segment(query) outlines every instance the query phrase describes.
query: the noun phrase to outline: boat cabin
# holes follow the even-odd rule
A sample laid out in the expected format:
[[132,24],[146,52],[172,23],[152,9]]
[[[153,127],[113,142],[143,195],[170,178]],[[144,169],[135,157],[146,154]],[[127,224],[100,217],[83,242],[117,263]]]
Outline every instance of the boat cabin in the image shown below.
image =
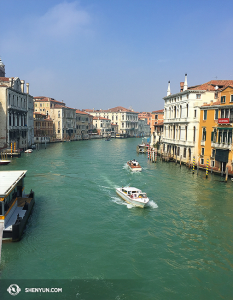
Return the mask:
[[130,188],[122,188],[122,192],[124,192],[127,196],[132,197],[143,198],[147,198],[147,194],[142,192],[142,191],[133,187],[128,187]]

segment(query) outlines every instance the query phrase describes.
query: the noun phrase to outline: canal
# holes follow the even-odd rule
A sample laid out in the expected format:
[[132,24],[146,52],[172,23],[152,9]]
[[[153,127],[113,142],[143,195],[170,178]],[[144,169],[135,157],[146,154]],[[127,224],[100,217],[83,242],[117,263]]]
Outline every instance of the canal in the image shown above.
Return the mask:
[[[155,164],[149,162],[146,155],[136,153],[136,145],[142,140],[136,139],[109,140],[95,140],[59,143],[48,145],[30,154],[24,154],[7,166],[2,166],[0,170],[28,170],[25,180],[26,193],[34,189],[36,203],[22,240],[17,243],[5,243],[2,247],[2,259],[0,267],[1,282],[4,287],[14,283],[26,287],[45,287],[53,285],[63,288],[63,293],[57,294],[25,293],[21,290],[16,299],[102,299],[130,300],[169,299],[232,299],[233,261],[233,200],[232,193],[233,183],[229,180],[226,184],[219,175],[210,174],[207,180],[203,171],[193,174],[191,169],[171,163],[159,161]],[[124,203],[115,193],[115,188],[125,185],[135,186],[145,191],[150,199],[150,204],[146,209],[135,208]],[[131,159],[137,159],[143,168],[141,173],[133,174],[126,167],[126,162]]]

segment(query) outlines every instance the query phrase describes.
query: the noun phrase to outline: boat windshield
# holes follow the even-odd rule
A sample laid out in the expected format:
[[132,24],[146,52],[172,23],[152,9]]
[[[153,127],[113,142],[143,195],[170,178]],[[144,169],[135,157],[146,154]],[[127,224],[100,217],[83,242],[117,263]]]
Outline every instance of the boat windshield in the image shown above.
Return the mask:
[[147,197],[146,193],[140,193],[139,196],[141,198],[147,198]]

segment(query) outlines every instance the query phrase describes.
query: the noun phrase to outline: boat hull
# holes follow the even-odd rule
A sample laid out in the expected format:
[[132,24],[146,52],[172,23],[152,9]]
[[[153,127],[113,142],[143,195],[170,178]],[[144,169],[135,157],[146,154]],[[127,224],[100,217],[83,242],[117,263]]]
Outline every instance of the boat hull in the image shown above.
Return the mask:
[[148,199],[148,201],[143,203],[144,202],[141,202],[134,200],[126,195],[121,191],[122,190],[118,188],[117,187],[116,192],[123,200],[129,204],[130,204],[136,207],[144,208],[149,201]]
[[140,165],[136,166],[132,166],[128,161],[127,164],[131,171],[135,172],[139,172],[142,171],[142,167]]
[[12,161],[10,160],[0,160],[0,165],[6,165],[10,163]]

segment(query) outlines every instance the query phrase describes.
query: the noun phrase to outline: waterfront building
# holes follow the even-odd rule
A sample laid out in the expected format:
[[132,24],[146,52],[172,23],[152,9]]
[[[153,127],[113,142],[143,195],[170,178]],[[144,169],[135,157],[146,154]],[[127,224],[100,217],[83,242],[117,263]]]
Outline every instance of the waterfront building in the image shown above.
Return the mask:
[[233,119],[233,85],[225,88],[221,89],[217,86],[215,91],[218,92],[218,101],[205,104],[201,107],[200,116],[199,148],[198,157],[198,161],[200,166],[206,168],[207,164],[211,168],[216,171],[224,173],[228,167],[228,173],[233,175],[233,146],[232,141]]
[[115,138],[117,133],[118,133],[118,125],[113,123],[111,123],[111,137]]
[[84,111],[76,110],[76,139],[78,140],[85,139],[89,139],[89,133],[92,131],[93,127],[93,116],[92,116],[85,112]]
[[53,121],[50,117],[45,114],[39,112],[35,112],[34,115],[34,143],[47,143],[53,140],[54,138],[53,125]]
[[170,81],[168,84],[167,96],[163,98],[165,102],[164,105],[164,127],[162,143],[162,152],[172,158],[176,158],[185,163],[193,161],[193,158],[197,158],[198,152],[199,121],[200,119],[200,108],[204,103],[208,104],[218,98],[218,91],[216,91],[216,87],[220,88],[224,88],[233,81],[228,80],[213,80],[203,84],[194,86],[188,88],[187,79],[187,73],[185,76],[185,82],[180,82],[180,92],[175,94],[171,94],[170,87]]
[[149,126],[148,122],[147,118],[143,118],[142,116],[142,118],[138,117],[138,136],[141,137],[146,137],[150,136],[150,124]]
[[69,140],[76,140],[76,109],[71,108],[66,106],[64,102],[58,101],[52,98],[40,96],[41,97],[34,97],[34,112],[40,112],[44,113],[48,116],[53,120],[53,126],[55,139],[60,141]]
[[[29,83],[26,84],[27,88],[26,93],[24,91],[24,87],[25,81],[21,80],[17,77],[0,77],[0,149],[10,147],[14,144],[14,149],[25,149],[31,146],[34,142],[34,133],[33,110],[33,97],[29,93]],[[5,65],[4,68],[1,64],[1,75],[4,75]]]
[[164,115],[164,111],[163,109],[161,110],[153,111],[151,114],[151,144],[152,146],[158,143],[159,143],[160,145],[163,132],[163,123]]
[[145,119],[147,123],[147,125],[151,126],[152,114],[149,112],[140,112],[138,115],[138,120],[139,118],[141,119]]
[[115,124],[118,125],[118,134],[123,134],[121,135],[132,137],[137,136],[138,132],[138,112],[134,112],[133,109],[127,109],[121,106],[119,106],[106,110],[101,110],[103,109],[98,110],[92,109],[94,110],[86,109],[85,111],[96,117],[101,117],[109,119]]
[[93,125],[96,129],[99,135],[103,137],[107,137],[111,136],[111,120],[106,118],[100,117],[93,117]]

